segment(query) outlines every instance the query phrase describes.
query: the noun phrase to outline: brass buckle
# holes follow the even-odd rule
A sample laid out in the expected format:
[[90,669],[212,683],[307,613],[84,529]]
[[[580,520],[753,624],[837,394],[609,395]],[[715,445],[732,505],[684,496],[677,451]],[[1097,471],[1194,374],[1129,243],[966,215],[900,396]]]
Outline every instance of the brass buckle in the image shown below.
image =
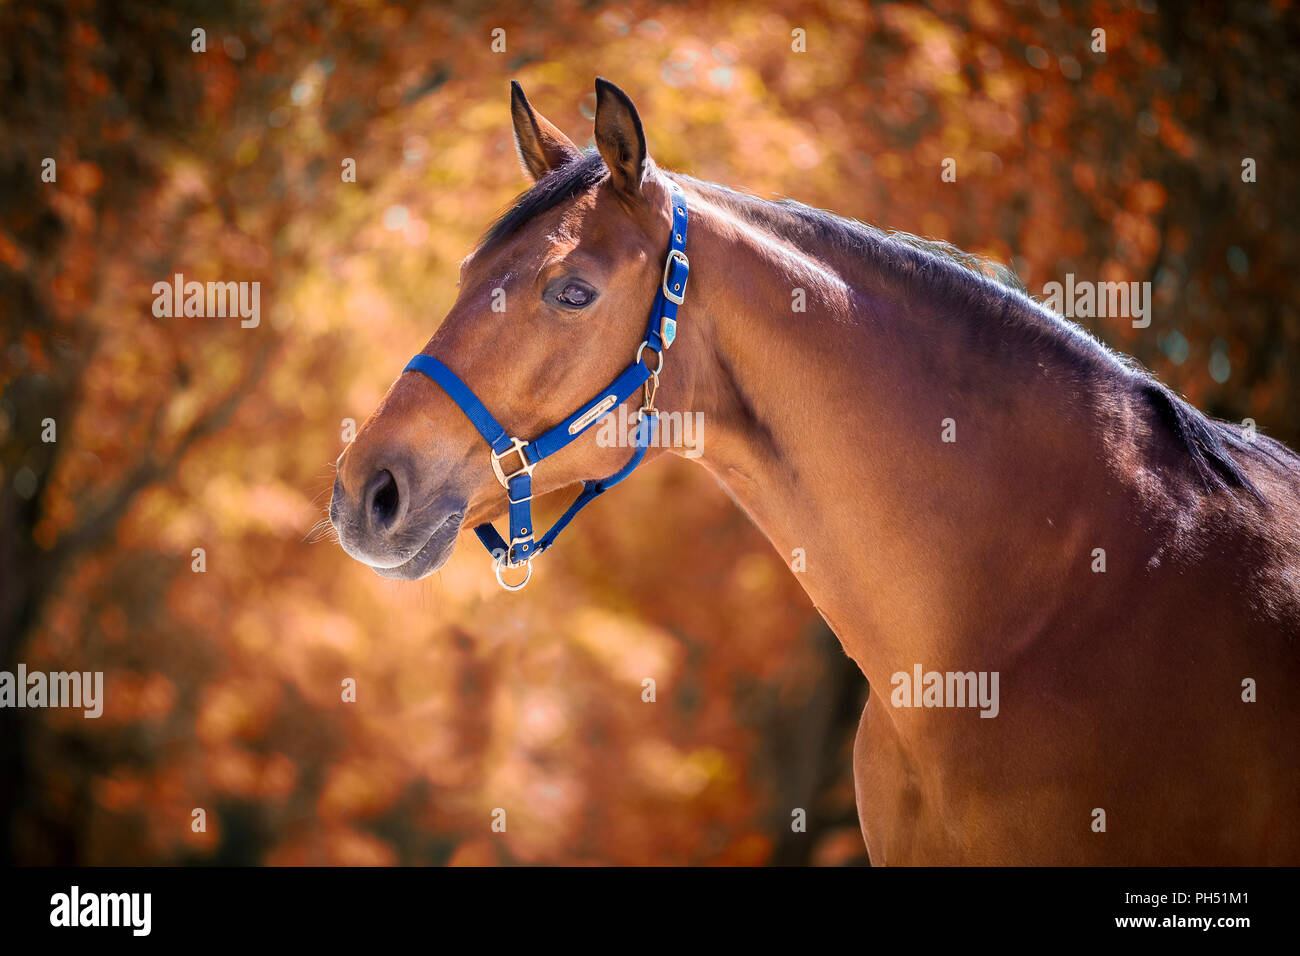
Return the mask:
[[[683,251],[671,248],[669,254],[665,261],[662,288],[664,296],[670,301],[679,305],[683,304],[686,290],[686,283],[689,277],[689,259]],[[668,281],[670,269],[674,260],[679,260],[686,266],[688,274],[687,279],[683,281],[680,294],[671,291],[668,286]]]
[[[491,452],[491,464],[497,479],[504,488],[509,490],[509,481],[522,474],[531,474],[537,463],[530,463],[524,450],[528,443],[515,436],[512,440],[512,446],[501,453]],[[522,467],[508,475],[504,473],[500,463],[502,457],[513,452],[518,452]]]

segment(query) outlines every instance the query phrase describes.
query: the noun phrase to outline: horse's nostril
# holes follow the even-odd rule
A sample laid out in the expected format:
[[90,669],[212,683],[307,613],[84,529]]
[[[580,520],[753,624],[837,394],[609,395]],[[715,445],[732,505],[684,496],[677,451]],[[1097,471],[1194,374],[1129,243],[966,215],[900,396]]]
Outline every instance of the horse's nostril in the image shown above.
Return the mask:
[[374,526],[377,530],[386,530],[392,523],[398,512],[400,497],[397,483],[390,471],[382,470],[372,479],[369,509],[369,513]]

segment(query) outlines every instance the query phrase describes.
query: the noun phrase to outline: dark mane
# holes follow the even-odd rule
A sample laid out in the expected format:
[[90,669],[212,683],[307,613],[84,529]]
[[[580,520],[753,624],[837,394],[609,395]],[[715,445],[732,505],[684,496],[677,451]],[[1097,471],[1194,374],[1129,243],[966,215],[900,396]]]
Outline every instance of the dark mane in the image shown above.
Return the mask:
[[1000,302],[1006,315],[1019,315],[1034,336],[1049,337],[1065,347],[1067,352],[1093,367],[1108,367],[1134,389],[1152,411],[1154,418],[1185,448],[1195,473],[1207,491],[1238,487],[1263,503],[1261,494],[1230,453],[1234,451],[1285,466],[1295,467],[1300,457],[1285,446],[1259,434],[1248,441],[1234,424],[1209,418],[1158,380],[1131,357],[1112,351],[1082,327],[1035,301],[1012,269],[943,242],[880,228],[786,199],[772,201],[675,174],[674,178],[696,187],[748,221],[788,240],[805,246],[811,240],[873,263],[876,268],[896,276],[919,278],[959,310],[980,300]]
[[[1151,409],[1154,418],[1183,446],[1197,475],[1206,490],[1241,488],[1262,502],[1260,492],[1231,455],[1233,451],[1292,467],[1300,457],[1283,445],[1261,435],[1247,441],[1231,423],[1209,418],[1161,383],[1129,356],[1114,352],[1082,328],[1033,300],[1013,269],[942,242],[902,232],[885,230],[787,199],[771,201],[674,173],[671,178],[700,190],[755,225],[801,245],[822,244],[867,261],[892,274],[919,277],[954,305],[972,305],[976,299],[1000,301],[1007,314],[1019,314],[1038,335],[1050,336],[1084,361],[1091,359],[1124,377]],[[532,219],[597,186],[609,174],[598,152],[587,150],[578,159],[548,174],[522,195],[489,227],[479,247],[483,249],[514,233]]]
[[517,231],[534,218],[595,187],[609,174],[599,153],[589,149],[578,158],[550,172],[524,193],[489,227],[480,243],[480,249],[484,249]]
[[[960,267],[973,275],[988,279],[1011,290],[1027,294],[1025,287],[1013,270],[1002,264],[960,249],[945,241],[926,238],[900,231],[887,231],[866,223],[812,207],[788,198],[767,200],[722,186],[674,173],[671,177],[701,190],[744,218],[792,241],[814,239],[847,253],[865,258],[882,265],[914,271],[930,264],[937,258]],[[914,250],[928,255],[924,258],[908,255]]]
[[1137,386],[1159,420],[1184,446],[1200,479],[1207,490],[1234,487],[1244,489],[1262,503],[1267,503],[1255,485],[1245,474],[1232,456],[1231,451],[1250,455],[1283,467],[1295,467],[1300,457],[1286,446],[1259,433],[1249,441],[1235,424],[1208,417],[1157,380],[1148,372],[1132,363],[1131,373],[1137,381]]

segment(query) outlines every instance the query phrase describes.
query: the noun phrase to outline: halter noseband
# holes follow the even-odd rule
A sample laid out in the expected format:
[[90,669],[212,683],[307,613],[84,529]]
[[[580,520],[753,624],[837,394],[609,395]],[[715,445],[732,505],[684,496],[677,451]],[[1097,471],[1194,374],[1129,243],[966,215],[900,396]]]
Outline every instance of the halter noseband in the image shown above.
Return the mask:
[[[645,337],[632,363],[600,393],[558,424],[530,442],[509,435],[469,387],[444,364],[432,356],[420,354],[410,360],[403,371],[420,371],[439,385],[455,401],[491,448],[491,467],[508,496],[510,539],[507,543],[489,521],[474,528],[475,534],[492,556],[497,582],[508,591],[521,590],[531,578],[533,559],[551,547],[560,531],[591,501],[627,477],[644,459],[659,416],[654,404],[665,352],[675,339],[677,308],[683,303],[690,265],[685,252],[688,219],[685,199],[677,183],[672,183],[672,233],[661,284],[654,301]],[[644,384],[646,388],[645,400],[639,411],[634,453],[622,469],[600,480],[584,480],[581,493],[542,538],[534,543],[531,512],[533,468],[542,460],[561,450],[619,406]],[[522,582],[511,586],[501,578],[502,568],[511,569],[526,565],[528,573]],[[507,455],[518,455],[520,468],[507,473],[501,463]],[[653,371],[641,359],[648,347],[659,359]]]

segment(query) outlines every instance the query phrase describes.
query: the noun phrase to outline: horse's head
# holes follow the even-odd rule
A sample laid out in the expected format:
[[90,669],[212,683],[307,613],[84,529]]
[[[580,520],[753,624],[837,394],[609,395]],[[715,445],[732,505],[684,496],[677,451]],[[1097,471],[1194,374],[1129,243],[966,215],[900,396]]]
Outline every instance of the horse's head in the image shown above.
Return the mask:
[[[584,154],[559,130],[533,110],[517,83],[512,85],[512,119],[520,162],[535,184],[488,233],[482,245],[461,264],[458,298],[422,354],[435,355],[470,388],[511,435],[530,438],[561,422],[631,362],[645,330],[649,308],[663,278],[663,257],[672,229],[670,185],[648,159],[642,125],[630,99],[614,85],[598,79],[594,136],[597,152]],[[506,497],[482,438],[460,407],[430,378],[409,370],[400,376],[339,459],[330,513],[344,551],[384,576],[414,580],[439,568],[449,558],[462,525],[490,520],[506,510]],[[628,459],[627,448],[600,447],[591,429],[554,456],[534,477],[534,495],[613,471]]]

